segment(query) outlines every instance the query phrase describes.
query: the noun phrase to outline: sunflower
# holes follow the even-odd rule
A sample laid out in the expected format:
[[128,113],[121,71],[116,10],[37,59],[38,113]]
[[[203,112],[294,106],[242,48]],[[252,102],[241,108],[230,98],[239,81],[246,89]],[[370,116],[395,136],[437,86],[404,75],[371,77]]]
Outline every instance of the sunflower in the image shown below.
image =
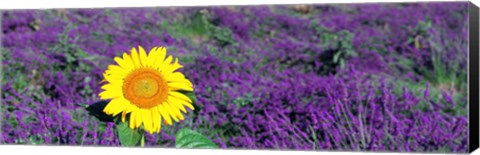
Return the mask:
[[103,75],[105,84],[101,87],[103,91],[99,95],[101,99],[111,99],[103,111],[107,114],[115,116],[121,113],[121,121],[125,123],[125,118],[129,113],[129,127],[133,129],[139,128],[142,124],[144,129],[150,133],[157,133],[161,130],[162,119],[165,124],[170,125],[174,122],[184,120],[182,112],[186,113],[185,106],[193,110],[192,100],[180,91],[193,91],[193,84],[180,72],[175,71],[183,67],[178,62],[178,57],[172,64],[173,56],[166,57],[166,47],[155,47],[147,54],[143,48],[139,45],[138,49],[132,48],[129,54],[123,52],[123,58],[115,56],[114,60],[119,65],[110,65]]

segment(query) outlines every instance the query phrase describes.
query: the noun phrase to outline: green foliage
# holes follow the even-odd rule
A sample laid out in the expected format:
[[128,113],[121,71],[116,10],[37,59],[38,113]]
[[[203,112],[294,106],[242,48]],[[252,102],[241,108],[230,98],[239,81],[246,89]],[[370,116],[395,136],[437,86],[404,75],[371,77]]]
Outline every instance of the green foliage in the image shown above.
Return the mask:
[[183,24],[180,22],[163,22],[165,23],[161,23],[160,26],[161,27],[171,35],[176,38],[183,37],[194,37],[200,35],[204,33],[198,33],[200,32],[193,30],[195,29],[191,29],[184,24]]
[[70,38],[68,34],[75,26],[72,24],[68,24],[70,25],[67,25],[63,33],[57,36],[59,41],[59,42],[52,47],[51,46],[51,50],[59,54],[63,55],[66,59],[66,63],[64,64],[60,64],[53,66],[55,70],[68,70],[84,72],[89,72],[91,71],[91,67],[86,64],[82,63],[78,63],[80,59],[93,60],[95,59],[99,56],[90,55],[84,51],[84,50],[74,43],[77,38]]
[[330,42],[338,39],[338,37],[335,33],[324,27],[313,22],[312,22],[311,26],[315,28],[314,29],[319,36],[319,38],[321,42],[321,44],[326,45]]
[[28,81],[29,81],[27,77],[25,75],[20,72],[14,72],[14,77],[17,77],[14,80],[14,82],[12,86],[15,90],[22,90],[28,86],[30,85]]
[[[412,37],[408,38],[407,43],[419,48],[429,47],[430,57],[420,63],[400,54],[395,55],[397,62],[391,67],[396,69],[396,74],[401,74],[407,72],[415,73],[423,77],[420,81],[416,81],[394,80],[397,86],[395,89],[395,94],[401,95],[402,91],[401,88],[404,87],[414,91],[414,96],[422,96],[426,87],[426,82],[430,83],[429,92],[430,90],[430,100],[420,101],[417,107],[418,109],[423,110],[429,109],[431,102],[445,104],[447,108],[452,103],[447,103],[442,94],[443,93],[448,93],[456,104],[453,108],[449,108],[443,109],[443,112],[449,114],[466,116],[467,110],[464,105],[460,104],[462,98],[466,97],[467,83],[467,70],[461,67],[461,62],[464,62],[466,57],[460,54],[453,58],[448,58],[444,56],[455,48],[451,43],[450,39],[442,36],[442,30],[435,30],[438,32],[436,37],[428,33],[430,29],[433,29],[432,22],[428,17],[423,21],[419,22],[417,26],[412,29],[413,35]],[[421,39],[426,42],[427,46],[422,45],[420,41]],[[438,39],[446,39],[444,40],[436,40]],[[445,45],[441,45],[444,41]],[[425,63],[429,64],[431,65],[425,65]]]
[[[24,65],[20,63],[13,63],[13,65],[9,66],[7,69],[11,68],[12,72],[9,72],[9,70],[5,71],[3,67],[0,67],[0,68],[2,75],[1,75],[3,80],[2,81],[2,85],[6,84],[7,82],[12,83],[12,81],[8,81],[11,79],[6,79],[6,77],[16,77],[12,79],[13,81],[12,87],[16,90],[22,90],[29,86],[29,80],[26,75],[26,74],[21,71],[24,70]],[[0,47],[0,50],[2,54],[2,59],[13,59],[9,53],[9,51],[7,49]]]
[[331,60],[330,60],[332,65],[334,65],[330,67],[338,66],[337,65],[343,68],[345,65],[348,59],[352,57],[356,57],[358,55],[354,49],[353,44],[353,40],[354,34],[346,30],[343,30],[338,32],[334,32],[318,24],[318,21],[314,20],[313,20],[310,25],[316,32],[316,34],[320,41],[320,46],[328,48],[334,49],[335,51]]
[[357,53],[356,53],[352,44],[352,42],[354,35],[351,33],[345,30],[344,31],[340,31],[338,35],[339,40],[337,40],[338,42],[337,48],[339,49],[338,52],[335,53],[333,57],[333,63],[338,64],[343,68],[346,63],[347,59],[353,57],[357,56]]
[[191,27],[198,32],[202,34],[204,34],[208,33],[211,24],[209,23],[208,18],[204,12],[200,11],[196,13],[195,13],[192,18],[191,23]]
[[[395,88],[393,89],[394,95],[400,97],[396,99],[401,99],[401,96],[403,96],[403,89],[401,88],[405,88],[412,91],[414,96],[418,97],[423,98],[424,93],[426,88],[426,83],[430,81],[424,80],[416,82],[414,81],[399,80],[391,77],[390,82],[395,82]],[[428,89],[429,89],[430,96],[431,100],[420,100],[415,108],[424,111],[429,109],[431,105],[431,101],[442,104],[447,104],[442,94],[445,91],[440,89],[434,85],[430,85]],[[456,105],[452,109],[446,108],[448,109],[443,109],[443,112],[451,114],[456,115],[466,116],[468,111],[467,110],[464,105],[458,104],[454,104]],[[452,99],[453,97],[454,102],[459,103],[462,96],[462,94],[458,93],[457,94],[453,94]]]
[[180,55],[182,56],[178,56],[179,60],[179,62],[182,62],[184,64],[194,63],[196,61],[196,57],[192,55]]
[[42,136],[38,134],[36,135],[32,135],[28,136],[28,140],[29,144],[37,145],[40,144],[44,144],[44,141],[42,137],[40,137]]
[[247,105],[252,104],[253,101],[258,99],[254,98],[252,93],[248,93],[243,97],[239,97],[232,100],[233,104],[234,104],[238,107],[243,107]]
[[79,91],[79,93],[83,95],[84,96],[92,95],[93,93],[93,91],[90,85],[88,83],[93,79],[89,76],[87,76],[83,79],[85,80],[83,81],[85,84],[84,88]]
[[127,122],[121,122],[121,121],[117,123],[117,128],[118,136],[122,146],[137,146],[141,140],[143,136],[143,134],[140,129],[139,131],[138,129],[136,130],[129,128],[128,124],[128,120]]
[[183,128],[178,131],[175,138],[175,144],[177,148],[218,148],[218,145],[217,145],[211,141],[205,136],[199,133],[189,129]]
[[223,46],[231,44],[235,44],[237,42],[233,38],[232,33],[230,29],[226,28],[219,27],[211,23],[207,13],[200,11],[192,15],[191,20],[186,21],[170,22],[161,23],[161,26],[167,30],[171,35],[177,38],[187,37],[188,38],[195,38],[199,39],[204,40],[210,39],[215,41],[221,46]]
[[416,28],[415,29],[419,34],[420,32],[420,35],[426,34],[428,30],[432,27],[432,23],[431,19],[427,17],[424,21],[419,22]]
[[[430,41],[430,45],[432,46],[433,50],[431,58],[433,65],[433,70],[429,70],[425,68],[421,68],[421,72],[424,77],[433,83],[438,84],[453,83],[456,89],[465,90],[467,89],[467,69],[461,69],[459,61],[448,61],[444,60],[442,53],[447,53],[440,47],[443,47],[432,41]],[[452,62],[448,64],[448,65],[443,62]]]
[[418,39],[421,38],[428,38],[428,30],[431,29],[432,25],[432,23],[431,19],[427,17],[424,21],[420,21],[417,25],[417,26],[412,29],[414,30],[412,30],[414,34],[412,36],[408,37],[406,43],[409,44],[416,44],[414,45],[418,48],[420,43]]

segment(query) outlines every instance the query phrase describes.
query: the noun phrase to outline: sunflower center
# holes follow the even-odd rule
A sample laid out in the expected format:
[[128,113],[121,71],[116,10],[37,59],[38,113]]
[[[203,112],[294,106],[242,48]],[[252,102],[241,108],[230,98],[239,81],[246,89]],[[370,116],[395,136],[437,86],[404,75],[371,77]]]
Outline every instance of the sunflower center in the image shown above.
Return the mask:
[[134,82],[132,86],[134,95],[140,97],[149,98],[153,96],[158,93],[158,84],[156,80],[152,78],[148,77],[143,77],[145,78],[137,78],[139,79],[132,82]]
[[133,71],[126,77],[124,81],[123,90],[125,98],[134,104],[141,108],[150,108],[165,102],[168,95],[168,86],[166,80],[164,79],[159,71],[149,68],[140,68]]

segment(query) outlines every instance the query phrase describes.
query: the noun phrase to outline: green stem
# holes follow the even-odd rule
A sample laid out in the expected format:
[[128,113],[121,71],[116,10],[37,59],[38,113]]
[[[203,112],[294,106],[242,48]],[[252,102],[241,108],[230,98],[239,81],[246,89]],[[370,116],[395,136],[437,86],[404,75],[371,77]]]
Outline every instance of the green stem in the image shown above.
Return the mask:
[[145,143],[145,136],[146,135],[142,134],[140,142],[140,146],[143,147],[144,147]]

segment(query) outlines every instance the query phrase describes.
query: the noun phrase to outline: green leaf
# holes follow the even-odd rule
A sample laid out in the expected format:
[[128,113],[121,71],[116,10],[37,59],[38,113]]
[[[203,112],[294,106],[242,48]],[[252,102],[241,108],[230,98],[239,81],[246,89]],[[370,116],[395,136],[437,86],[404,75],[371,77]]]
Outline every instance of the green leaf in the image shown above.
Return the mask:
[[114,118],[114,116],[108,115],[107,114],[103,112],[103,110],[109,102],[105,100],[103,100],[95,103],[86,107],[86,109],[90,115],[91,115],[95,117],[101,121],[106,122],[113,122]]
[[341,52],[337,52],[337,54],[336,52],[333,58],[333,62],[336,63],[339,61],[339,58],[341,54]]
[[235,43],[235,39],[234,41],[232,33],[230,30],[231,29],[223,28],[219,28],[215,27],[213,31],[213,37],[222,42],[228,43],[230,44]]
[[407,40],[407,44],[410,44],[414,42],[414,38],[413,37],[409,37]]
[[176,135],[176,147],[179,148],[218,148],[218,145],[217,145],[208,139],[206,136],[202,135],[199,133],[189,129],[183,128],[178,131]]
[[82,103],[77,103],[77,105],[83,107],[84,108],[88,108],[90,105]]
[[142,137],[142,135],[139,130],[135,130],[128,127],[128,122],[121,122],[117,124],[117,128],[119,139],[121,143],[122,146],[136,146],[140,141]]

